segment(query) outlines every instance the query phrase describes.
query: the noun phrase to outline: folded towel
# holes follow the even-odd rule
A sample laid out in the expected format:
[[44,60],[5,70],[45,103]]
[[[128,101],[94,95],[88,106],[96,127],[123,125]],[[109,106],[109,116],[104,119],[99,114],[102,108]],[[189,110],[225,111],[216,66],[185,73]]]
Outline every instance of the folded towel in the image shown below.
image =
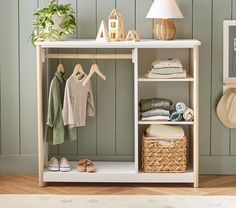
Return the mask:
[[169,121],[170,119],[170,117],[168,116],[153,116],[149,117],[142,117],[142,120],[145,121]]
[[159,60],[153,62],[152,65],[153,68],[160,68],[173,67],[177,67],[181,68],[183,67],[180,60],[177,58],[172,58],[174,59]]
[[151,110],[141,113],[141,116],[144,117],[159,116],[170,116],[170,112],[168,110],[160,109],[153,109],[155,110]]
[[153,73],[150,71],[144,75],[145,78],[154,79],[168,79],[181,78],[185,78],[187,77],[187,73],[186,70],[182,70],[184,71],[180,73],[168,74],[159,74]]
[[172,113],[170,117],[171,120],[174,121],[182,121],[183,120],[183,116],[182,113],[180,113],[176,111]]
[[192,121],[194,116],[194,113],[192,109],[188,108],[187,108],[183,114],[183,118],[187,121]]
[[176,139],[184,137],[185,135],[183,127],[179,126],[165,125],[157,125],[153,124],[149,126],[146,131],[147,136],[153,137],[164,138],[176,138]]
[[140,110],[140,112],[143,112],[155,109],[156,109],[160,108],[158,109],[170,110],[172,103],[172,101],[168,99],[162,98],[154,98],[150,99],[144,99],[140,100],[139,104]]
[[177,104],[176,102],[175,108],[178,113],[184,113],[184,112],[186,109],[186,105],[182,102],[178,102]]
[[182,68],[174,67],[168,68],[170,67],[166,68],[151,68],[151,72],[155,74],[160,74],[167,75],[174,74],[183,73],[184,69],[181,67]]

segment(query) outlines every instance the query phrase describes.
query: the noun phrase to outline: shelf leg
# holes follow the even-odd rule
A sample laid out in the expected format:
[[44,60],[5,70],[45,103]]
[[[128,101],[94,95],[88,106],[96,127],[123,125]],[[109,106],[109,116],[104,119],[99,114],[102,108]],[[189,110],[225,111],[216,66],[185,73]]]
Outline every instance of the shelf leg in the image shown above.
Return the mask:
[[194,162],[193,160],[194,166],[194,187],[197,188],[198,188],[199,184],[199,115],[198,117],[199,113],[199,47],[195,45],[193,53],[194,63],[194,121],[195,119],[194,124],[194,157],[193,155]]
[[36,46],[37,56],[37,105],[38,123],[38,172],[39,182],[39,186],[45,186],[45,184],[43,180],[44,163],[43,148],[43,114],[42,107],[43,109],[42,102],[42,77],[43,72],[42,55],[42,50],[41,46]]
[[137,174],[139,170],[139,146],[138,141],[139,143],[138,126],[138,50],[136,47],[132,52],[132,61],[134,65],[134,107],[134,124],[135,128],[134,128],[135,146],[135,170]]

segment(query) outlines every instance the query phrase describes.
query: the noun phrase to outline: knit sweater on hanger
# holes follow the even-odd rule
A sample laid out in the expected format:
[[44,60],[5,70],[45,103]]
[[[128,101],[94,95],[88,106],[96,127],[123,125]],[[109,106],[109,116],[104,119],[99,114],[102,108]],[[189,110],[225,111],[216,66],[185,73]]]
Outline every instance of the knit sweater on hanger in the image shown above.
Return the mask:
[[93,99],[92,86],[90,81],[84,86],[83,87],[83,82],[87,76],[86,74],[81,80],[78,76],[72,74],[68,79],[66,83],[65,91],[63,108],[62,113],[63,117],[64,125],[69,125],[69,128],[84,126],[86,125],[86,117],[87,115],[93,117],[95,114],[94,102]]

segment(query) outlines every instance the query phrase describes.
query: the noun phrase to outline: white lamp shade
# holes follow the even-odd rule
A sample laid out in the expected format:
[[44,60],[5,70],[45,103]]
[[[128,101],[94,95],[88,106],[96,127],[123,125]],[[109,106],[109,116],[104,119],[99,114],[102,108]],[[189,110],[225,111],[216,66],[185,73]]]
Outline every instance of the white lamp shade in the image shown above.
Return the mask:
[[155,18],[166,19],[183,18],[183,16],[175,0],[155,0],[152,5],[146,17],[147,18]]

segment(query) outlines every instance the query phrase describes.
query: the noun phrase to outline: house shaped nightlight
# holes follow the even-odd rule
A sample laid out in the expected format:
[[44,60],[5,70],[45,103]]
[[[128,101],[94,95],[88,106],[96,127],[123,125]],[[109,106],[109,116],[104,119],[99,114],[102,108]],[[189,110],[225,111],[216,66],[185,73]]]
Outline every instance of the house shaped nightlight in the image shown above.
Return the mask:
[[124,19],[119,10],[115,9],[113,9],[109,17],[109,32],[110,40],[113,41],[123,41],[125,39],[124,34]]

